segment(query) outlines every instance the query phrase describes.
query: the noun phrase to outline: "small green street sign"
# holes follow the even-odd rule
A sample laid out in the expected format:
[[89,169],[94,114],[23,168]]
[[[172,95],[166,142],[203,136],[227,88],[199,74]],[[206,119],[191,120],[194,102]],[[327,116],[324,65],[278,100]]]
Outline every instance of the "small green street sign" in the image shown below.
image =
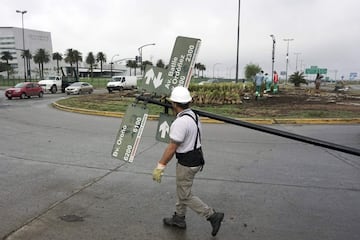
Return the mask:
[[200,44],[200,39],[184,37],[179,36],[176,40],[172,53],[168,69],[164,69],[156,67],[150,66],[146,66],[143,78],[140,84],[139,88],[147,92],[154,93],[158,95],[162,95],[169,96],[173,88],[177,86],[183,86],[188,87],[190,83],[192,72],[193,67],[194,67],[197,54]]
[[142,105],[141,106],[131,104],[133,105],[129,105],[121,124],[120,129],[118,132],[112,151],[112,157],[128,162],[133,162],[141,137],[148,115],[148,109]]
[[156,140],[162,142],[169,143],[170,141],[169,135],[170,129],[170,127],[172,123],[175,119],[176,118],[175,116],[164,113],[160,113],[160,115],[157,128],[156,136]]

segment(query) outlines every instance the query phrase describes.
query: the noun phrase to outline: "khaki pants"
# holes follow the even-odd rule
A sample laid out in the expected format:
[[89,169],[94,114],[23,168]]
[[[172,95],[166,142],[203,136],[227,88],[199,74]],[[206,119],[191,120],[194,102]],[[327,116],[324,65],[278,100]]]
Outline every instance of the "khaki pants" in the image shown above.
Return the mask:
[[187,207],[188,207],[200,215],[206,218],[210,217],[215,211],[211,208],[200,199],[192,194],[191,190],[193,183],[194,178],[196,173],[200,170],[201,166],[193,167],[187,167],[177,163],[176,170],[176,177],[177,193],[178,201],[176,204],[176,211],[177,215],[181,216],[185,216]]

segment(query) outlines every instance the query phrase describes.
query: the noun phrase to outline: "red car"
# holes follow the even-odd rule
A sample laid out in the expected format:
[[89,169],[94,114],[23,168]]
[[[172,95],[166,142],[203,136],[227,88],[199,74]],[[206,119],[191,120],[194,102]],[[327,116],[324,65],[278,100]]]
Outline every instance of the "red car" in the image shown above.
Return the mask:
[[37,96],[41,98],[42,98],[44,93],[42,88],[38,83],[28,82],[22,82],[24,83],[19,83],[17,84],[12,88],[7,89],[5,92],[5,96],[9,99],[11,100],[14,97],[19,97],[22,99],[26,97],[29,98],[32,96]]

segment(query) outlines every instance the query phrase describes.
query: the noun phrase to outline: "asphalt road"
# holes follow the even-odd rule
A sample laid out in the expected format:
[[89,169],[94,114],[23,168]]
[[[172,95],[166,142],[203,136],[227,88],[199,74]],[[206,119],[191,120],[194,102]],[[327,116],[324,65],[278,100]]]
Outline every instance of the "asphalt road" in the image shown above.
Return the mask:
[[[224,222],[216,238],[211,237],[211,228],[209,223],[189,210],[186,218],[188,227],[185,231],[163,227],[162,218],[173,214],[175,201],[175,159],[170,163],[160,185],[152,181],[151,173],[166,145],[155,141],[156,121],[149,121],[146,126],[134,164],[123,163],[109,156],[121,122],[119,118],[92,116],[60,111],[52,108],[50,103],[66,95],[60,94],[47,94],[41,99],[7,100],[0,89],[0,235],[2,239],[67,240],[112,239],[270,239],[278,240],[301,239],[360,239],[360,158],[355,156],[286,139],[227,124],[204,124],[203,142],[206,160],[204,171],[198,174],[194,186],[194,192],[216,210],[225,212]],[[360,125],[308,125],[304,126],[286,125],[276,125],[272,127],[360,149]]]

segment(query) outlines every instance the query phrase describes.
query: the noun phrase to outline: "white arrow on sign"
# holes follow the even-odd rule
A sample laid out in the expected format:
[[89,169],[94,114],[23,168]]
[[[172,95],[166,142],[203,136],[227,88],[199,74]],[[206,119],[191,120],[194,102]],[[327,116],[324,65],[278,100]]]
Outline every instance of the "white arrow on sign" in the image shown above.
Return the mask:
[[167,122],[168,121],[164,121],[160,126],[159,128],[159,132],[161,132],[161,138],[165,138],[166,134],[169,133],[170,128]]
[[153,80],[154,87],[157,88],[161,85],[163,81],[162,76],[162,72],[158,72],[157,76],[155,78],[155,74],[153,68],[152,68],[146,72],[145,76],[146,80],[145,82],[148,86],[149,85],[151,80]]

